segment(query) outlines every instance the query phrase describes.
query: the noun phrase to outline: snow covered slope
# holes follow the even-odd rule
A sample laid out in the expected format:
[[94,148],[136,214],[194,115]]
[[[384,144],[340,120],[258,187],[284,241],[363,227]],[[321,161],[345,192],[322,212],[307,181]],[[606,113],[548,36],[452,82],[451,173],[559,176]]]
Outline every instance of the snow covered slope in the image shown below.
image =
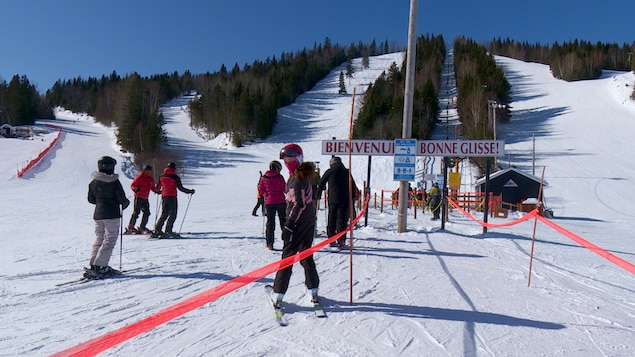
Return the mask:
[[[533,222],[492,230],[484,236],[480,226],[453,212],[444,232],[428,214],[408,217],[408,232],[396,234],[396,210],[370,208],[369,226],[354,230],[352,293],[349,289],[349,254],[318,252],[315,256],[321,280],[321,293],[329,318],[316,320],[312,315],[301,268],[296,265],[285,304],[290,326],[282,328],[276,324],[264,300],[263,285],[272,281],[271,275],[103,352],[103,356],[630,356],[635,354],[635,277],[542,224],[537,225],[532,287],[526,287]],[[297,142],[304,148],[306,159],[320,161],[325,169],[328,158],[320,155],[320,140],[347,137],[352,98],[337,95],[338,68],[291,106],[279,110],[280,122],[269,140],[239,148],[218,145],[218,141],[206,142],[189,128],[184,98],[164,106],[170,145],[182,148],[185,157],[179,169],[184,185],[197,190],[190,200],[182,194],[176,228],[182,227],[187,239],[151,241],[144,237],[124,236],[111,259],[111,266],[127,268],[144,267],[129,277],[56,288],[55,284],[78,277],[87,261],[93,238],[92,206],[86,201],[87,186],[99,156],[110,155],[127,161],[118,155],[111,130],[87,120],[55,120],[65,130],[61,142],[49,158],[22,180],[4,173],[0,189],[0,238],[3,250],[0,268],[0,356],[47,356],[148,317],[183,300],[279,259],[264,248],[263,218],[251,216],[259,170],[264,171],[285,143]],[[566,83],[550,78],[547,67],[501,58],[513,86],[513,121],[503,127],[511,164],[530,170],[532,134],[536,135],[538,169],[546,165],[547,203],[555,212],[556,223],[630,261],[635,263],[634,224],[631,202],[635,201],[635,176],[627,161],[633,150],[632,136],[635,110],[624,87],[635,82],[632,74],[610,73],[598,81]],[[357,87],[358,103],[365,87],[394,61],[401,64],[401,53],[370,59],[371,68],[364,71],[355,59],[356,75],[347,88]],[[391,160],[373,158],[373,188],[393,189]],[[4,161],[10,161],[23,151],[7,139],[0,139]],[[366,158],[353,158],[353,173],[359,183],[366,176]],[[325,211],[318,212],[319,232],[325,228]],[[156,216],[156,198],[151,196],[152,222]],[[132,177],[120,175],[127,190]],[[514,220],[491,218],[495,224]]]

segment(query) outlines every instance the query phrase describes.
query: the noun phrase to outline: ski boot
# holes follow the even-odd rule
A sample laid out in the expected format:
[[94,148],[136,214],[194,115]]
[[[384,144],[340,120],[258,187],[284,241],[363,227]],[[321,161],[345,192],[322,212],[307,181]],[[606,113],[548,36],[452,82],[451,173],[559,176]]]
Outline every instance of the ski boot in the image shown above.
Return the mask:
[[165,233],[164,234],[161,230],[157,230],[155,231],[151,234],[151,238],[161,238]]
[[128,226],[125,231],[124,234],[137,234],[139,233],[137,229],[134,226],[130,225],[132,226]]
[[172,239],[181,238],[180,234],[173,232],[167,232],[160,236],[160,238],[168,239]]
[[91,265],[91,268],[85,268],[84,277],[88,279],[101,279],[109,277],[115,275],[121,274],[121,272],[109,266],[103,266]]
[[271,297],[273,306],[275,310],[282,310],[282,302],[284,295],[285,294],[279,293],[273,293]]
[[311,290],[310,288],[311,296],[311,302],[314,304],[320,304],[320,303],[318,295],[318,288],[312,288]]
[[311,302],[313,305],[313,310],[316,317],[321,318],[327,317],[326,313],[320,302],[318,295],[318,288],[312,288],[311,290],[310,288],[311,296]]
[[145,227],[140,227],[136,229],[139,234],[152,234],[153,232],[153,231]]

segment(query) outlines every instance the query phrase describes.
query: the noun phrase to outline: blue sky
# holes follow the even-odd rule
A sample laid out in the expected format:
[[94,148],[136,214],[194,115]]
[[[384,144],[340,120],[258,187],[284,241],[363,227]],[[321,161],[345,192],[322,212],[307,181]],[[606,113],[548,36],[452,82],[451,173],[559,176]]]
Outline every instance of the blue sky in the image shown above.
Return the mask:
[[[410,1],[332,0],[311,1],[297,0],[207,0],[176,1],[152,0],[119,0],[97,1],[75,0],[2,0],[0,4],[0,77],[8,82],[15,74],[24,75],[43,93],[59,79],[96,77],[116,71],[121,75],[137,72],[144,76],[161,73],[189,70],[193,73],[214,72],[223,64],[231,68],[235,63],[244,64],[323,43],[327,36],[334,43],[345,44],[387,40],[405,46],[407,42]],[[531,1],[469,0],[420,1],[418,15],[417,34],[441,34],[449,43],[457,36],[464,36],[481,42],[499,37],[544,44],[580,39],[595,42],[632,43],[635,39],[634,20],[635,0],[605,0],[591,4],[570,0]]]

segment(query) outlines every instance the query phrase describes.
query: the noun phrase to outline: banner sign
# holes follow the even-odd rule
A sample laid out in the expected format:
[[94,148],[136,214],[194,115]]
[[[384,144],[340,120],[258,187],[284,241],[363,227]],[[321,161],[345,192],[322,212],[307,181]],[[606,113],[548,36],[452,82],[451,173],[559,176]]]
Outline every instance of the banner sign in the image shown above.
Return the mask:
[[[505,157],[505,140],[417,140],[416,151],[416,156],[434,156],[457,157]],[[349,151],[353,155],[380,156],[395,156],[395,140],[372,140],[358,139],[349,141],[347,140],[322,140],[322,155],[348,155]]]

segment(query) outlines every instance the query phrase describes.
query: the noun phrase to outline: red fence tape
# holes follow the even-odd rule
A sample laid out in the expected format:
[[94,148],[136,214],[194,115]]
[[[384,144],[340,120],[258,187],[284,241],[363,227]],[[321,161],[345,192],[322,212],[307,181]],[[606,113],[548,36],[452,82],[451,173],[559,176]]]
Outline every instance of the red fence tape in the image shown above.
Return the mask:
[[448,202],[454,206],[457,210],[475,222],[479,224],[484,227],[491,228],[496,228],[516,225],[517,224],[535,217],[537,214],[537,210],[533,210],[526,215],[516,220],[500,224],[492,224],[485,222],[480,221],[468,212],[463,209],[463,208],[459,206],[457,202],[448,197]]
[[367,197],[365,207],[346,230],[331,237],[296,255],[285,258],[240,276],[196,295],[135,323],[113,331],[52,355],[52,357],[73,356],[93,356],[158,326],[217,299],[234,291],[304,259],[344,235],[353,228],[365,213],[368,203]]
[[562,234],[586,248],[633,274],[635,274],[635,265],[623,259],[618,257],[595,245],[591,243],[545,218],[539,215],[536,215],[537,219],[544,223],[553,229]]
[[30,169],[37,165],[56,144],[61,134],[61,127],[56,126],[48,124],[46,126],[56,129],[58,132],[54,139],[49,144],[45,149],[41,151],[37,157],[28,162],[26,166],[17,172],[17,177],[20,178]]
[[501,224],[491,224],[479,221],[468,212],[458,206],[458,204],[450,198],[448,198],[448,202],[454,206],[462,213],[482,226],[490,228],[494,228],[514,225],[532,218],[536,218],[548,226],[584,247],[633,274],[635,274],[635,265],[623,259],[618,257],[599,247],[591,243],[577,235],[569,231],[538,214],[537,209],[533,210],[526,215],[519,219]]

